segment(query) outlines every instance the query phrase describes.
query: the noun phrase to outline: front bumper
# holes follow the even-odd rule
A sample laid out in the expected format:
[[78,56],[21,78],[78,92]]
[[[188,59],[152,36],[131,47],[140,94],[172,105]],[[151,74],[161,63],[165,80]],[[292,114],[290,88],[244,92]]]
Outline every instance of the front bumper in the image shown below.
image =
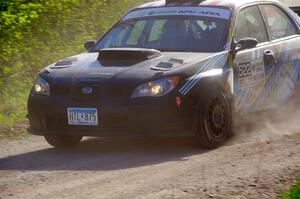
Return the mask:
[[[51,96],[49,97],[30,94],[28,102],[28,112],[31,128],[31,133],[36,135],[57,134],[76,134],[86,136],[101,136],[126,135],[153,135],[158,134],[162,135],[189,134],[193,133],[193,116],[187,102],[185,106],[183,102],[179,108],[176,104],[176,95],[172,95],[158,98],[115,99],[101,100],[98,102],[79,102],[75,101],[71,98],[59,96],[57,97]],[[95,127],[79,126],[72,126],[68,125],[67,112],[67,108],[72,108],[97,108],[98,110],[99,125]]]

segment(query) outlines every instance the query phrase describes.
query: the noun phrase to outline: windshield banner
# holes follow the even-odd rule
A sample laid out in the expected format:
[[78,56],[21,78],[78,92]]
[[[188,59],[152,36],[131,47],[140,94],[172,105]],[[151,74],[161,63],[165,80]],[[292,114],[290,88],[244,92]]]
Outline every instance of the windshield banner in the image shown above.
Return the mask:
[[129,13],[121,20],[128,20],[132,19],[145,17],[168,16],[193,16],[210,17],[224,19],[229,19],[230,15],[230,11],[226,9],[219,8],[201,7],[159,7],[161,8],[142,9],[136,10]]

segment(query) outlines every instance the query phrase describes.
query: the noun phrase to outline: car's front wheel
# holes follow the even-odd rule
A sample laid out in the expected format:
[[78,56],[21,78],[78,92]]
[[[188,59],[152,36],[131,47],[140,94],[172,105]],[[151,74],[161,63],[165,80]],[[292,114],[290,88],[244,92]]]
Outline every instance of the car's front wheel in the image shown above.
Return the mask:
[[197,125],[197,130],[196,135],[199,143],[202,148],[215,148],[223,144],[228,136],[229,136],[232,130],[232,113],[230,103],[225,94],[221,89],[215,89],[204,92],[198,107]]
[[47,142],[51,145],[57,148],[69,148],[77,146],[80,142],[82,138],[82,136],[77,136],[71,135],[73,136],[57,135],[48,135],[44,136]]

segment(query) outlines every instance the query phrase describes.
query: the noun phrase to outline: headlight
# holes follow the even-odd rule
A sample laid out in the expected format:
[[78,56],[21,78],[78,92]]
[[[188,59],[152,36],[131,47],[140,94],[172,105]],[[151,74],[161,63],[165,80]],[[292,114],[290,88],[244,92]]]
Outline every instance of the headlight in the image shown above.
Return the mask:
[[50,86],[48,82],[42,78],[40,77],[38,77],[36,81],[33,89],[35,94],[42,95],[44,95],[49,96],[50,94]]
[[178,85],[179,81],[179,77],[171,77],[162,79],[159,80],[155,80],[142,85],[137,87],[133,93],[131,97],[133,98],[142,97],[159,97],[165,95],[169,93]]

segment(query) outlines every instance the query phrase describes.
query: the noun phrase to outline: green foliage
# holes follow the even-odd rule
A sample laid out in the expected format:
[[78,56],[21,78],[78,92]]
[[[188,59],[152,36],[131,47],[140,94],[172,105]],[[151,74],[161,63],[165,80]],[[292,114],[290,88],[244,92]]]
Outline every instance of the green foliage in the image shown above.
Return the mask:
[[9,33],[14,33],[14,34],[19,36],[21,35],[18,31],[14,32],[14,31],[19,29],[29,24],[35,19],[39,17],[39,15],[43,10],[44,6],[38,2],[34,2],[26,3],[22,0],[16,0],[12,2],[6,1],[7,2],[2,2],[3,6],[1,6],[3,10],[0,15],[0,22],[1,26],[0,28],[1,34],[5,36]]
[[84,51],[82,44],[87,40],[97,39],[125,13],[131,8],[146,1],[146,0],[76,0],[29,0],[1,0],[0,3],[0,108],[0,133],[2,128],[9,128],[15,121],[24,119],[26,111],[26,101],[31,85],[39,71],[47,65],[64,57],[79,53]]
[[298,182],[293,185],[292,186],[289,190],[289,191],[283,194],[281,198],[284,199],[300,199],[300,181]]

